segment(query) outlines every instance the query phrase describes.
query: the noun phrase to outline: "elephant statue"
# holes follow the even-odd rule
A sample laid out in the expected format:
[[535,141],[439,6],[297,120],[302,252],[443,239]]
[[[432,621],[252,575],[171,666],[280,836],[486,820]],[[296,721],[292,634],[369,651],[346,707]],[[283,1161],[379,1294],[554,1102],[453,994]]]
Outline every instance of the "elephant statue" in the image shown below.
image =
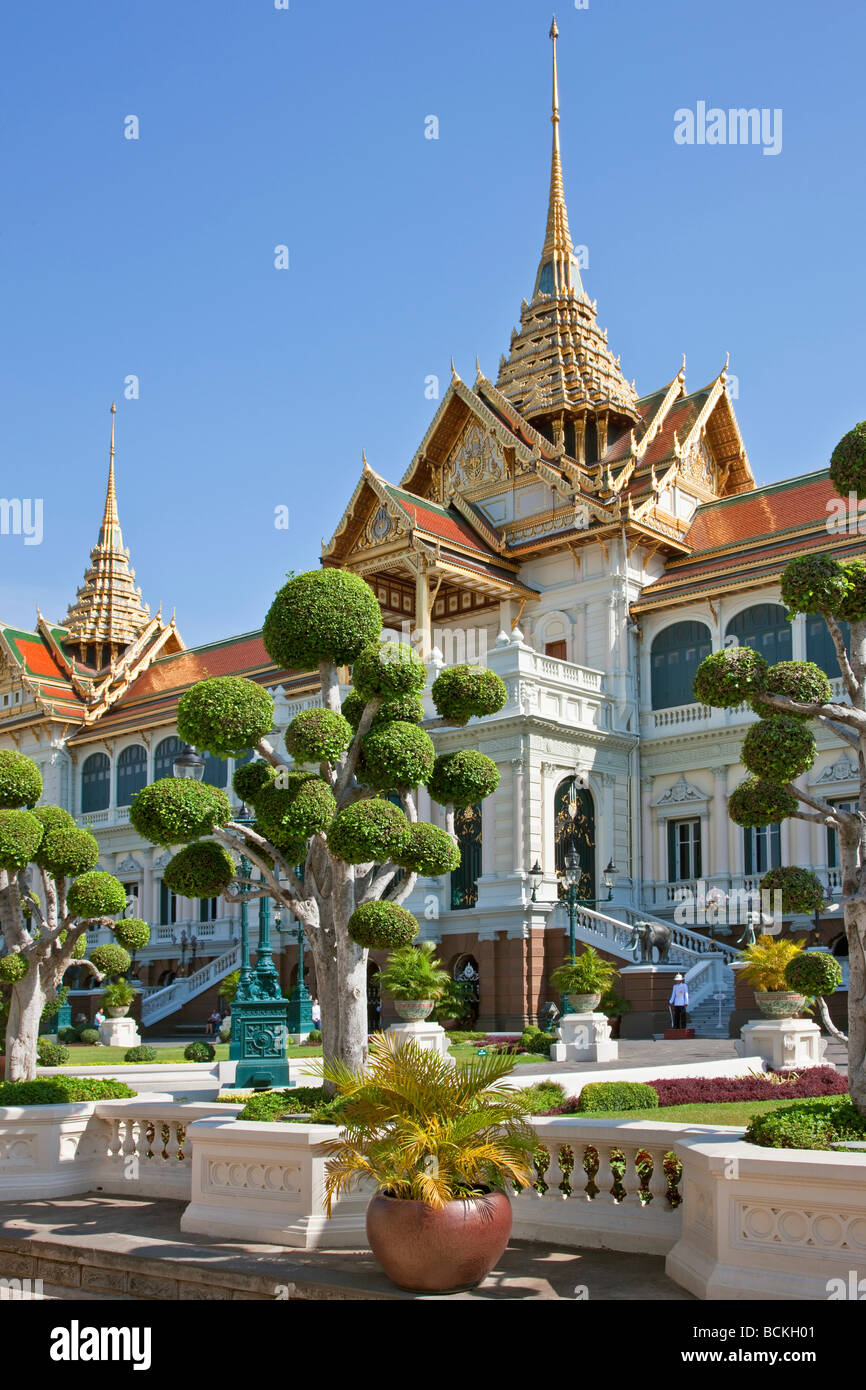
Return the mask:
[[658,953],[658,964],[667,963],[672,942],[672,931],[670,927],[660,922],[639,921],[634,924],[635,943],[634,947],[635,957],[645,963],[652,963],[652,950],[654,946]]

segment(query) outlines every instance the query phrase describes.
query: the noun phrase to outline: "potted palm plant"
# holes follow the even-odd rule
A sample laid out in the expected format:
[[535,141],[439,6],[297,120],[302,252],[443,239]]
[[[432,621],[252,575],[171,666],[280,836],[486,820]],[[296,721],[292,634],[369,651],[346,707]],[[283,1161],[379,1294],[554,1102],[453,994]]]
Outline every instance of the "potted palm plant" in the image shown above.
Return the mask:
[[599,955],[592,946],[588,944],[580,955],[571,956],[550,975],[551,984],[567,1001],[569,1009],[576,1013],[591,1013],[596,1009],[605,990],[609,988],[619,972],[612,963]]
[[109,1017],[123,1017],[127,1015],[129,1008],[135,997],[135,989],[125,980],[117,980],[106,987],[102,996],[102,1002]]
[[385,967],[378,977],[381,992],[393,998],[398,1015],[406,1022],[418,1022],[426,1019],[449,983],[449,976],[434,955],[435,945],[431,942],[423,942],[418,947],[410,945],[396,949],[388,956]]
[[340,1096],[340,1136],[321,1145],[327,1157],[324,1201],[329,1216],[335,1199],[364,1180],[376,1187],[367,1210],[366,1227],[370,1247],[387,1276],[402,1289],[443,1293],[473,1286],[485,1278],[506,1248],[513,1223],[508,1186],[526,1187],[531,1180],[530,1158],[538,1139],[526,1122],[527,1102],[520,1093],[501,1084],[514,1065],[509,1056],[491,1054],[455,1068],[439,1054],[385,1033],[371,1039],[366,1070],[358,1075],[332,1060],[322,1070]]
[[757,1007],[765,1017],[778,1019],[794,1017],[804,1008],[805,996],[789,987],[786,971],[789,964],[803,952],[802,942],[787,938],[762,935],[742,952],[741,958],[745,963],[740,977],[754,987]]

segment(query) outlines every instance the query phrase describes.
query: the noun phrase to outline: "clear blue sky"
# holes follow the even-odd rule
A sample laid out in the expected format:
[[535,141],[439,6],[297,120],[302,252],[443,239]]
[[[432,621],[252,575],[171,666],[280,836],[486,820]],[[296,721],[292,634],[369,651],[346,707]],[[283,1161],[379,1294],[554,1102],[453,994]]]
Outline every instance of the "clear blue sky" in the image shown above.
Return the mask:
[[[439,0],[439,4],[294,0],[286,12],[267,0],[53,0],[5,7],[0,34],[0,176],[3,190],[0,433],[3,495],[44,498],[46,538],[40,547],[0,535],[0,618],[30,626],[36,606],[59,620],[79,583],[100,519],[106,475],[110,401],[116,397],[119,513],[146,601],[176,607],[181,632],[190,645],[257,627],[286,570],[314,567],[357,481],[362,446],[375,469],[398,480],[436,408],[423,392],[428,373],[447,385],[450,355],[470,382],[476,354],[494,379],[523,295],[530,295],[544,228],[549,162],[549,0]],[[584,281],[626,373],[643,393],[672,378],[685,350],[692,389],[716,375],[730,349],[743,434],[759,483],[822,467],[839,435],[864,416],[864,10],[858,0],[728,0],[728,4],[590,0],[588,10],[558,5],[563,156],[572,236],[590,249]],[[676,146],[673,112],[698,104],[783,109],[783,152],[766,157],[757,146]],[[290,270],[273,269],[275,245],[289,245]],[[140,377],[140,400],[122,398],[127,375]],[[140,139],[124,139],[125,116],[139,116]],[[273,528],[278,505],[290,506],[290,530]],[[438,116],[440,139],[424,139],[425,116]]]

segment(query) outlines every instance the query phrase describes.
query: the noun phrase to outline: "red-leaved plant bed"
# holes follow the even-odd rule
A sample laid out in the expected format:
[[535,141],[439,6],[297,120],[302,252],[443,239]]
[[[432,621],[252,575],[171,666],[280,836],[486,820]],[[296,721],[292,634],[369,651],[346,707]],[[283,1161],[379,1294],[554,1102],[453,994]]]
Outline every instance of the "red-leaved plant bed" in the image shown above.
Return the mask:
[[520,1045],[521,1035],[488,1035],[480,1042],[474,1045],[478,1047],[483,1047],[500,1054],[519,1053],[523,1050]]
[[[801,1099],[848,1094],[848,1080],[831,1066],[809,1068],[789,1076],[778,1073],[775,1080],[755,1075],[738,1078],[726,1077],[691,1077],[658,1079],[648,1083],[658,1094],[660,1107],[701,1103],[718,1103],[744,1101]],[[553,1115],[577,1113],[578,1097],[571,1097],[564,1104],[545,1113]]]

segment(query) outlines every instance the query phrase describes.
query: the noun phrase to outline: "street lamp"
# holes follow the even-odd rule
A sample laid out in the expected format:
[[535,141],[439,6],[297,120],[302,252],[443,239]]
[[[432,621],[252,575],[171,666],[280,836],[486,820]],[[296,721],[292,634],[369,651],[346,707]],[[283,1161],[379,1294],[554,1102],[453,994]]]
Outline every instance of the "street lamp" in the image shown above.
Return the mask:
[[617,870],[612,858],[603,873],[603,882],[608,891],[606,901],[612,900],[612,891],[615,881]]
[[535,862],[528,872],[528,876],[531,886],[531,897],[530,901],[537,902],[537,890],[541,883],[543,876],[543,871],[537,858]]
[[173,762],[173,776],[177,778],[183,778],[201,781],[205,770],[205,760],[192,746],[187,744],[175,758]]
[[297,919],[294,925],[284,927],[282,923],[282,907],[278,905],[274,915],[274,927],[280,935],[293,936],[297,941],[299,954],[297,983],[290,993],[288,1004],[288,1030],[291,1035],[297,1035],[301,1038],[310,1032],[313,1026],[312,1011],[312,998],[305,986],[304,973],[304,935],[302,923]]
[[[562,878],[566,888],[566,900],[569,917],[569,958],[573,960],[576,956],[575,913],[578,900],[578,891],[583,875],[583,870],[580,857],[572,844],[565,855]],[[561,995],[561,1012],[563,1016],[569,1012],[570,1006],[568,992]]]

